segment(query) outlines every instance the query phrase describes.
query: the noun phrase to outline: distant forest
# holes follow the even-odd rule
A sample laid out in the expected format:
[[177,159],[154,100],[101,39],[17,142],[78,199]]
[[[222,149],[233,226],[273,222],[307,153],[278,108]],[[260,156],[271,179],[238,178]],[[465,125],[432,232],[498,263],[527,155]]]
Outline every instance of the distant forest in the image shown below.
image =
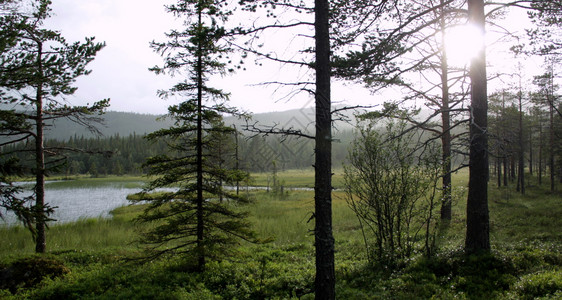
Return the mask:
[[[65,160],[54,162],[60,165],[52,175],[88,175],[92,176],[115,175],[141,175],[146,171],[142,168],[146,158],[164,154],[169,151],[165,141],[151,142],[144,138],[145,134],[170,125],[168,121],[156,121],[158,116],[111,112],[106,117],[105,126],[100,128],[104,136],[97,136],[85,131],[77,131],[76,126],[71,123],[58,123],[52,127],[48,134],[49,139],[44,142],[47,148],[64,148],[83,149],[84,151],[68,153]],[[238,162],[241,169],[251,172],[270,172],[274,169],[281,170],[310,168],[314,162],[313,150],[313,141],[305,138],[287,137],[273,135],[265,136],[258,135],[254,136],[249,133],[242,132],[238,137]],[[350,126],[344,130],[336,133],[333,149],[333,161],[335,166],[340,166],[346,158],[348,146],[354,137]],[[294,112],[260,114],[253,122],[268,120],[280,120],[269,124],[279,124],[288,123],[295,128],[294,124],[302,124],[307,122],[296,120]],[[33,144],[19,143],[3,147],[2,151],[6,153],[15,152],[20,160],[29,162],[30,167],[33,163]],[[225,143],[225,147],[236,147],[236,140],[233,134]],[[225,163],[233,165],[237,162],[235,156],[225,158]],[[243,127],[238,123],[238,128]]]

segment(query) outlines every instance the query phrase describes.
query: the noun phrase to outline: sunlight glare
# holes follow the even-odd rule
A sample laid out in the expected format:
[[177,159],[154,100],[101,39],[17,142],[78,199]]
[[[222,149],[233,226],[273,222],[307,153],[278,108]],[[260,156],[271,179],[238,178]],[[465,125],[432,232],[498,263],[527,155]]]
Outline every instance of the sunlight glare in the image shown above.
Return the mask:
[[471,59],[475,58],[484,45],[484,36],[476,27],[468,25],[462,25],[453,27],[446,31],[445,40],[445,48],[447,52],[447,61],[452,66],[457,66],[461,67],[470,64]]

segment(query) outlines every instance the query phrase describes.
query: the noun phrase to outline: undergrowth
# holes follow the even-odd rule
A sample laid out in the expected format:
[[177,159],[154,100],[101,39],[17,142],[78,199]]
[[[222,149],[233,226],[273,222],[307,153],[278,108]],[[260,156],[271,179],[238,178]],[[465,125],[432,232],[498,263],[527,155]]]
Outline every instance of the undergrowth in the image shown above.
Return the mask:
[[[255,227],[262,237],[276,239],[270,243],[257,245],[245,243],[239,245],[233,255],[222,260],[209,262],[205,271],[201,273],[192,272],[188,262],[179,257],[156,260],[142,264],[129,260],[139,251],[134,242],[136,225],[129,221],[142,210],[137,205],[116,209],[111,220],[84,220],[74,223],[54,226],[49,230],[51,251],[45,256],[33,255],[30,234],[20,228],[1,228],[0,232],[5,241],[0,246],[0,281],[4,282],[14,270],[39,258],[48,260],[30,274],[39,275],[39,280],[21,280],[8,287],[0,284],[0,299],[313,299],[314,267],[314,252],[312,230],[313,193],[309,191],[291,191],[283,197],[273,197],[262,192],[255,194],[256,202],[249,207]],[[438,251],[430,259],[418,253],[409,259],[389,264],[368,261],[357,221],[337,192],[334,197],[334,233],[336,240],[336,292],[339,299],[562,299],[562,266],[561,219],[560,195],[546,193],[538,188],[529,187],[527,196],[521,196],[513,192],[509,199],[503,198],[503,191],[490,186],[490,207],[492,242],[493,248],[490,253],[468,256],[462,250],[464,230],[464,194],[460,192],[454,208],[453,220],[442,228],[438,241]],[[45,271],[58,269],[65,270],[55,274]]]

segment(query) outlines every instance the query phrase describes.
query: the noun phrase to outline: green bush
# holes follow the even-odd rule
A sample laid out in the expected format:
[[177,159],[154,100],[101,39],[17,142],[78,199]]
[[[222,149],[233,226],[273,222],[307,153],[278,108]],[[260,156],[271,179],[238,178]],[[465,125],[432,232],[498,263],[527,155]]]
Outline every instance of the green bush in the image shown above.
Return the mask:
[[553,299],[555,295],[562,296],[562,270],[555,270],[553,271],[549,271],[533,274],[523,276],[517,285],[517,291],[522,299],[533,299],[539,297],[547,297],[552,295]]
[[71,271],[60,261],[54,258],[38,256],[33,256],[16,260],[6,267],[1,268],[0,273],[0,289],[7,289],[14,293],[21,288],[29,288],[36,285],[46,278],[53,278],[62,277]]

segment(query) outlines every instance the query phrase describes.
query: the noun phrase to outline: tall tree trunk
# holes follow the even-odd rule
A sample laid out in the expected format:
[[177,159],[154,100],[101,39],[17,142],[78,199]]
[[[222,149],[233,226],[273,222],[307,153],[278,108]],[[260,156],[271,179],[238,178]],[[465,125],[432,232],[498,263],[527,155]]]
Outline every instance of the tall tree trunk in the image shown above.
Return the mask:
[[331,123],[330,50],[329,23],[329,0],[315,0],[315,14],[316,90],[315,98],[316,108],[315,159],[315,242],[316,267],[315,290],[315,299],[322,300],[328,300],[335,299],[335,274],[334,251],[334,239],[332,233],[332,201],[331,194],[332,190],[331,177],[331,146],[332,140]]
[[555,192],[555,177],[554,154],[555,148],[554,135],[554,112],[553,105],[549,105],[549,116],[550,120],[549,127],[549,158],[550,180],[550,188],[551,192]]
[[502,186],[501,184],[502,180],[502,173],[501,166],[502,168],[501,161],[499,150],[498,151],[498,155],[496,160],[497,176],[497,184],[498,188]]
[[35,207],[36,229],[36,253],[44,253],[46,250],[46,225],[45,204],[45,171],[44,144],[43,104],[43,85],[42,42],[37,42],[38,46],[37,60],[38,72],[38,83],[36,91],[36,114],[35,118],[36,134],[35,142],[36,168],[36,183],[35,190],[36,202]]
[[542,185],[542,180],[543,166],[542,159],[543,161],[542,155],[543,149],[542,145],[543,145],[542,123],[542,122],[539,118],[539,140],[538,159],[538,184],[541,185]]
[[504,155],[503,160],[503,164],[504,172],[503,176],[504,186],[507,187],[508,185],[508,168],[507,157],[505,155],[508,155],[506,154]]
[[[441,69],[442,101],[441,113],[442,121],[442,157],[443,169],[442,186],[443,194],[440,214],[441,220],[451,220],[452,216],[451,175],[451,142],[450,123],[449,100],[448,69],[447,56],[447,52],[444,46],[445,44],[445,27],[446,29],[444,6],[441,11],[440,28],[442,32]],[[444,0],[441,0],[440,5],[444,5]]]
[[512,154],[510,157],[510,177],[511,181],[515,180],[516,178],[516,169],[515,158]]
[[524,152],[523,129],[523,121],[522,98],[522,94],[521,89],[518,94],[519,108],[519,123],[518,142],[519,146],[518,157],[518,181],[516,190],[521,192],[522,195],[525,195],[525,189],[524,166]]
[[[469,183],[467,205],[467,224],[465,246],[466,253],[473,253],[490,250],[489,227],[488,195],[487,191],[489,170],[488,159],[487,116],[487,83],[486,68],[485,47],[483,44],[478,54],[472,61],[470,69],[471,89],[471,108],[472,114],[470,128]],[[484,0],[468,0],[468,13],[469,23],[477,28],[484,36],[485,28]]]
[[533,130],[531,128],[529,131],[529,169],[530,175],[532,178],[533,172],[533,162],[534,164],[533,155],[533,133],[532,135]]
[[[197,221],[197,236],[196,240],[198,261],[198,267],[200,271],[204,270],[206,262],[206,255],[204,247],[204,216],[203,205],[204,201],[203,194],[203,145],[202,134],[203,130],[202,117],[203,80],[203,50],[201,36],[197,36],[197,62],[196,66],[197,78],[197,106],[196,153],[196,162],[197,180],[196,184],[197,192],[197,211],[196,215]],[[202,7],[201,0],[197,8],[198,12],[198,19],[199,33],[202,29]]]
[[[240,167],[239,146],[239,142],[238,133],[236,125],[233,125],[235,137],[235,168],[236,172],[239,172],[240,171]],[[239,195],[240,183],[239,177],[237,173],[236,180],[236,193],[237,197]]]

